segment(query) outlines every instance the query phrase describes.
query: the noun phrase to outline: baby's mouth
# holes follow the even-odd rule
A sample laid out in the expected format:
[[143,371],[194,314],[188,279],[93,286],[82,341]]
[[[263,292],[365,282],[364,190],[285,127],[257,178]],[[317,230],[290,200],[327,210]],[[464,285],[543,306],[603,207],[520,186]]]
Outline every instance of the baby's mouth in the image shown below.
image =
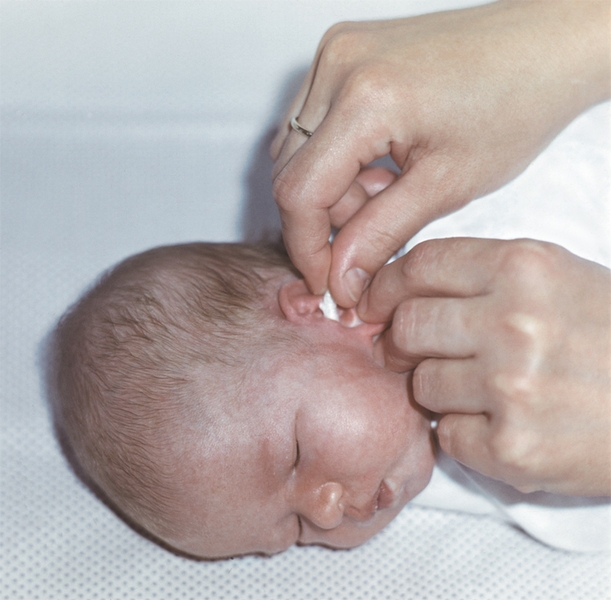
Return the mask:
[[376,493],[370,501],[364,507],[360,508],[352,507],[346,511],[346,514],[356,520],[367,524],[375,515],[379,511],[393,506],[395,499],[395,494],[391,488],[387,485],[385,481],[382,481]]
[[377,497],[377,510],[385,509],[393,506],[395,499],[395,494],[391,488],[387,485],[385,481],[382,481],[379,487]]

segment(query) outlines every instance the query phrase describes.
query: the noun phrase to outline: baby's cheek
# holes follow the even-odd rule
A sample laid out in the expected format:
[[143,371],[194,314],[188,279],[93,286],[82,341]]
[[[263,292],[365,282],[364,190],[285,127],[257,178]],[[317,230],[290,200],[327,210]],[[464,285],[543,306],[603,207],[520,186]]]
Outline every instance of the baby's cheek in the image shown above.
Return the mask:
[[430,427],[428,421],[420,434],[417,444],[414,444],[414,449],[411,462],[412,474],[410,485],[410,493],[412,498],[423,490],[428,484],[432,475],[433,469],[435,464],[437,447],[433,431]]

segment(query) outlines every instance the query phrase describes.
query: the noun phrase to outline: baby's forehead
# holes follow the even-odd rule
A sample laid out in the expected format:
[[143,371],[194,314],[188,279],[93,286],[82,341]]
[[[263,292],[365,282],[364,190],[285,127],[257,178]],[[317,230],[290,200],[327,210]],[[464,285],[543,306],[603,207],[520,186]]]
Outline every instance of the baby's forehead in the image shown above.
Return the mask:
[[291,418],[292,399],[299,388],[292,383],[291,369],[286,362],[271,360],[261,356],[248,365],[231,367],[220,365],[211,370],[209,365],[195,367],[191,375],[194,382],[194,399],[190,417],[185,423],[186,427],[205,430],[218,442],[222,440],[238,440],[251,439],[256,431],[262,431],[270,424],[281,422]]
[[[301,361],[288,356],[284,358],[262,358],[233,380],[232,387],[235,393],[228,394],[217,383],[214,404],[209,416],[211,424],[218,432],[222,431],[224,440],[236,448],[243,450],[249,445],[252,452],[264,439],[282,439],[292,434],[298,410],[309,402],[308,374],[311,370],[307,356]],[[264,452],[256,454],[266,456]]]

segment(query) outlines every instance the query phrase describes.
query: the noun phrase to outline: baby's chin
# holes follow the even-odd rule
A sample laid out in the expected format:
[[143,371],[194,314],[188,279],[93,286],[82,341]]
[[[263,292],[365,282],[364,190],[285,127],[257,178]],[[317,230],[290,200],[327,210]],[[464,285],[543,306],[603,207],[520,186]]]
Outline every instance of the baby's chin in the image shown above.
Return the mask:
[[343,523],[331,530],[324,530],[304,524],[299,546],[312,545],[317,545],[334,549],[348,549],[357,547],[365,543],[374,537],[384,529],[399,515],[409,502],[423,490],[429,483],[432,473],[433,460],[429,469],[421,470],[421,476],[407,483],[392,507],[378,510],[370,521],[364,523],[345,517]]
[[399,514],[406,504],[404,503],[398,507],[378,511],[373,519],[368,523],[360,523],[348,520],[333,530],[310,531],[308,535],[304,535],[302,540],[298,543],[299,546],[310,545],[317,545],[334,549],[341,549],[345,550],[357,547],[367,542],[387,527],[390,522]]

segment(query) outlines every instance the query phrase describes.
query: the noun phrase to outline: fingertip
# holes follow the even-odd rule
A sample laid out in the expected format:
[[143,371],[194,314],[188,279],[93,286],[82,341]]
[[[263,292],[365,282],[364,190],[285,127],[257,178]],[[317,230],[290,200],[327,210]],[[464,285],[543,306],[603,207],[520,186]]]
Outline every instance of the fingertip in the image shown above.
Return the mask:
[[395,182],[398,176],[395,172],[387,168],[379,166],[373,167],[364,167],[356,178],[356,180],[365,190],[370,198],[382,191]]
[[398,373],[404,373],[412,370],[415,366],[414,361],[401,353],[394,343],[393,337],[392,326],[384,331],[378,338],[374,344],[373,353],[374,360],[379,364],[389,370]]

